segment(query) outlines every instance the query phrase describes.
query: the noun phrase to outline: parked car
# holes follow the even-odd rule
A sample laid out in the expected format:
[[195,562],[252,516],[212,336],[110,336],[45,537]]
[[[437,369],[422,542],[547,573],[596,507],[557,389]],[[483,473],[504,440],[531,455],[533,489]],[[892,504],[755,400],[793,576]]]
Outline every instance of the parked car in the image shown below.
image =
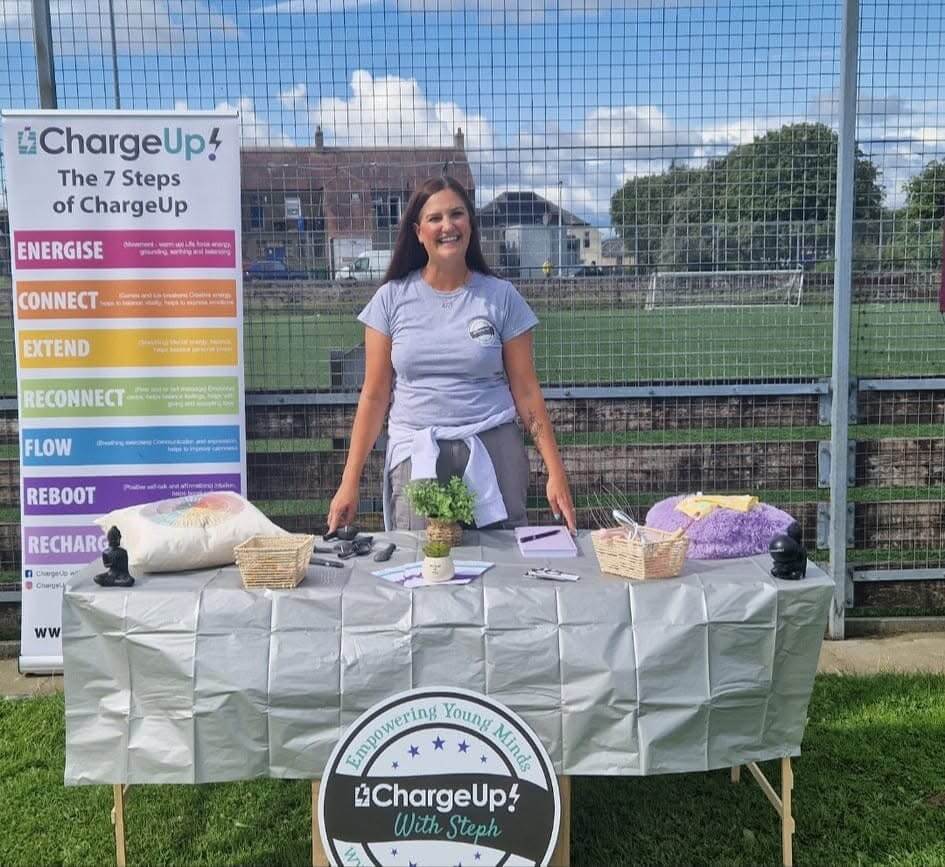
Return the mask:
[[268,259],[256,259],[244,268],[243,276],[244,280],[269,281],[304,280],[309,275],[304,271],[290,269],[284,261]]
[[582,265],[574,268],[568,275],[576,278],[587,277],[600,277],[605,276],[605,270],[601,267],[594,264],[590,265]]
[[344,281],[365,281],[380,280],[386,272],[391,260],[392,250],[372,250],[360,253],[351,264],[341,267],[336,274],[336,279]]

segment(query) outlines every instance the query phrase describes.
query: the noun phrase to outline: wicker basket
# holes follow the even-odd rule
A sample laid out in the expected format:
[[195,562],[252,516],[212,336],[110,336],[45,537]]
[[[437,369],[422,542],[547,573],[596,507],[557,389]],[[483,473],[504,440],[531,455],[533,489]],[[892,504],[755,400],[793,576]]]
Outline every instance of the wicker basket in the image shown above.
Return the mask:
[[681,529],[671,533],[652,528],[640,527],[636,536],[631,535],[626,528],[605,529],[591,532],[592,543],[602,572],[621,577],[641,580],[667,578],[678,576],[682,570],[689,541]]
[[256,535],[234,548],[235,561],[240,570],[243,586],[249,588],[289,589],[297,586],[303,579],[315,545],[315,536],[304,534],[288,534],[275,536]]
[[428,520],[426,533],[428,541],[444,542],[453,547],[460,545],[463,537],[463,527],[458,523],[429,518]]

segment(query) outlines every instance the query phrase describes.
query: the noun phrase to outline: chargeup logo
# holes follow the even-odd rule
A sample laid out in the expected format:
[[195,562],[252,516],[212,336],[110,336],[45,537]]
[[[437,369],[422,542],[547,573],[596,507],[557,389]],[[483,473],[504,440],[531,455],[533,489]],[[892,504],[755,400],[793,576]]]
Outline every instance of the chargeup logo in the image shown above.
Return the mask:
[[18,142],[18,155],[36,155],[37,151],[37,133],[27,125],[23,130],[19,130],[17,134]]
[[470,337],[482,346],[486,347],[498,345],[500,341],[495,326],[487,319],[483,317],[475,317],[468,323],[468,333]]
[[474,692],[449,688],[423,688],[399,694],[368,710],[351,726],[333,752],[320,782],[319,813],[322,841],[331,862],[338,865],[445,865],[547,864],[556,842],[560,817],[559,797],[554,769],[540,741],[519,717],[502,705]]
[[[182,157],[186,162],[204,156],[211,161],[215,160],[222,141],[219,127],[214,126],[208,133],[187,130],[182,127],[164,127],[161,133],[111,132],[86,132],[74,130],[71,126],[50,125],[37,132],[27,127],[18,134],[20,154],[37,154],[37,140],[39,151],[52,156],[73,155],[98,155],[117,156],[127,162],[134,162],[143,155],[152,156],[163,154]],[[31,143],[32,150],[24,150]]]

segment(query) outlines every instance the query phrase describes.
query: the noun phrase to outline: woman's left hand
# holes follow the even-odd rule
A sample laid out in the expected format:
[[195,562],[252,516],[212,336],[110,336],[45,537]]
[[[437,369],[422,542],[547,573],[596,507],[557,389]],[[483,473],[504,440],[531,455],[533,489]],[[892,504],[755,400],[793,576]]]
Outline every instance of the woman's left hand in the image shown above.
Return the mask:
[[576,532],[576,516],[567,478],[563,476],[550,476],[546,488],[548,503],[556,520],[563,516],[568,528],[572,533]]

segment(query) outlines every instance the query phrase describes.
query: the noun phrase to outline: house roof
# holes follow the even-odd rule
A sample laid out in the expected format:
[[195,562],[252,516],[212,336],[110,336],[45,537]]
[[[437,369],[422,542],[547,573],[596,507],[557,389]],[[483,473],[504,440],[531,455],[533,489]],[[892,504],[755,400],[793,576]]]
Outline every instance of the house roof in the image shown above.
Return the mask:
[[250,148],[241,150],[242,188],[253,190],[299,191],[309,189],[323,191],[326,228],[329,235],[370,233],[373,222],[373,192],[411,193],[427,178],[446,172],[464,186],[474,199],[474,179],[464,148],[451,147],[381,148]]
[[532,191],[509,191],[501,194],[479,211],[479,223],[484,226],[498,226],[559,224],[559,214],[565,226],[589,226],[590,224],[565,209],[560,209],[550,201]]

